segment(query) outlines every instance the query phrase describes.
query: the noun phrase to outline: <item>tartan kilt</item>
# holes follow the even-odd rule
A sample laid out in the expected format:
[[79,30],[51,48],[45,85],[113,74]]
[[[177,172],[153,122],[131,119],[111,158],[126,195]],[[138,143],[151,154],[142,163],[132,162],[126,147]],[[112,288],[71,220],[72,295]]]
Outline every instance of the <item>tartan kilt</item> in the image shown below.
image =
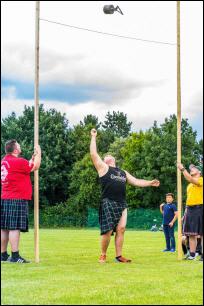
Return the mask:
[[184,222],[183,229],[184,235],[188,236],[192,236],[203,235],[203,205],[196,205],[194,206],[187,206],[187,212],[184,218]]
[[116,228],[122,216],[123,211],[127,208],[127,203],[125,202],[117,202],[106,198],[101,201],[101,202],[99,210],[99,220],[101,235],[102,235],[112,230],[113,230],[114,233],[116,230]]
[[4,230],[19,230],[22,232],[28,232],[28,202],[27,200],[15,199],[1,199],[1,229]]

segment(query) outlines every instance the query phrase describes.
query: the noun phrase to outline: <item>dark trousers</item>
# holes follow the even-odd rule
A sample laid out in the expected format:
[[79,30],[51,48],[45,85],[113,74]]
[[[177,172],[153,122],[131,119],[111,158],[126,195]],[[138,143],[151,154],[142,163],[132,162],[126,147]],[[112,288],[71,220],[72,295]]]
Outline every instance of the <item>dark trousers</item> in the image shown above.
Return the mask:
[[176,247],[174,232],[174,227],[175,226],[171,227],[168,225],[163,225],[163,230],[165,235],[166,243],[166,247],[168,250],[173,249],[177,248]]

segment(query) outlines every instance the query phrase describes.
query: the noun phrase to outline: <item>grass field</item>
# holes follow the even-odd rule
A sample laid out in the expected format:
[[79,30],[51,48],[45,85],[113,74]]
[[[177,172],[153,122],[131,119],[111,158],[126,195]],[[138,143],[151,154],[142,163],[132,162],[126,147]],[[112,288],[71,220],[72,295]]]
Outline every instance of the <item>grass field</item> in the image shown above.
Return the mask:
[[[163,233],[159,232],[154,233],[150,232],[127,231],[123,255],[129,257],[134,261],[130,264],[118,264],[113,262],[114,256],[114,245],[112,240],[108,254],[108,263],[104,265],[98,264],[99,247],[98,230],[80,230],[61,229],[57,230],[40,230],[40,254],[41,260],[40,264],[33,263],[26,265],[5,263],[1,265],[2,269],[1,275],[2,279],[2,305],[9,305],[133,305],[203,305],[202,295],[203,265],[200,261],[193,262],[177,261],[177,254],[160,252],[164,247]],[[22,255],[29,259],[33,260],[33,231],[28,234],[23,234],[21,244]]]

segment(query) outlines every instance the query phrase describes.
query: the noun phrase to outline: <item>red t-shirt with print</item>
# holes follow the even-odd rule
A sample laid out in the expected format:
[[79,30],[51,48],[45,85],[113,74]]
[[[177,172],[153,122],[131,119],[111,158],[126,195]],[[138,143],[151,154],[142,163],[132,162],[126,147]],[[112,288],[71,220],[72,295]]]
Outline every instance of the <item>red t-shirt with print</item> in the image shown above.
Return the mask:
[[13,155],[8,154],[1,160],[1,183],[2,187],[1,192],[1,199],[14,199],[31,200],[32,196],[32,186],[30,176],[31,171],[33,167],[33,162],[29,162],[29,161],[23,158],[13,156]]

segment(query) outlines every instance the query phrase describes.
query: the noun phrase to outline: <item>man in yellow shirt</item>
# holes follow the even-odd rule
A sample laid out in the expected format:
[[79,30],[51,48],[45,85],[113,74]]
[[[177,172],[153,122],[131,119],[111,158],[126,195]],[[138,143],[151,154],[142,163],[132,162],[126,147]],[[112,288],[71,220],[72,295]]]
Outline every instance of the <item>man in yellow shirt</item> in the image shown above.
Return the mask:
[[[178,164],[178,167],[183,174],[185,179],[190,183],[187,188],[187,194],[186,209],[184,217],[184,222],[183,229],[184,235],[189,236],[190,252],[190,256],[186,259],[193,260],[197,257],[195,257],[197,242],[197,237],[199,234],[202,238],[202,253],[203,254],[203,182],[202,171],[200,167],[192,164],[189,166],[190,174],[182,164]],[[203,259],[203,255],[201,256],[201,262]]]

